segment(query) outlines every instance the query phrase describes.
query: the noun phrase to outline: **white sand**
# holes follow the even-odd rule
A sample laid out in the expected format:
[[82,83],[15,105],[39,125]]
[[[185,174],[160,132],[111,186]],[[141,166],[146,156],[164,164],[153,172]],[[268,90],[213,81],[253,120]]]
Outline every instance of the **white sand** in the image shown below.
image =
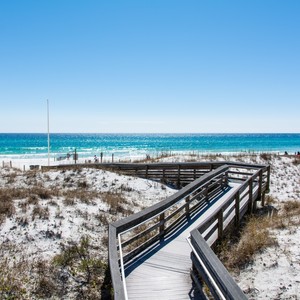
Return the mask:
[[[77,240],[83,235],[89,235],[94,245],[99,245],[104,257],[106,257],[105,248],[103,244],[103,237],[107,237],[107,231],[105,226],[100,226],[97,216],[104,214],[112,221],[122,216],[108,217],[109,205],[100,198],[87,204],[77,199],[75,205],[65,205],[62,198],[40,201],[40,206],[49,208],[49,219],[45,220],[37,218],[32,220],[32,206],[25,211],[18,205],[26,200],[20,199],[15,201],[16,213],[5,221],[0,227],[0,242],[2,246],[10,244],[17,246],[14,255],[18,255],[20,249],[25,257],[50,259],[61,250],[61,243],[70,240]],[[269,248],[255,257],[254,263],[240,273],[237,280],[250,299],[298,299],[300,294],[300,228],[294,227],[289,230],[275,230],[274,235],[278,240],[278,246]],[[39,172],[34,178],[30,178],[29,173],[6,168],[2,168],[2,162],[0,168],[0,188],[9,187],[29,187],[36,182],[42,186],[53,188],[58,186],[62,189],[76,190],[78,182],[85,180],[88,185],[101,192],[127,190],[123,193],[128,202],[128,208],[135,212],[164,199],[175,191],[148,180],[118,175],[108,171],[89,169],[85,169],[78,173],[71,171],[52,171],[43,173]],[[270,162],[272,167],[271,182],[271,195],[279,200],[278,208],[280,209],[280,202],[293,199],[300,200],[300,165],[293,164],[294,157],[273,156]],[[28,170],[30,165],[47,165],[47,158],[38,160],[12,160],[12,167]],[[242,158],[235,156],[215,158],[221,160],[242,160],[248,162],[267,163],[259,157],[250,156]],[[161,160],[167,161],[181,161],[185,159],[203,160],[203,158],[195,157],[172,156]],[[70,186],[66,185],[66,178],[72,179]],[[22,219],[28,219],[28,225],[22,225]],[[13,172],[14,174],[12,182],[8,181]],[[9,165],[9,158],[3,164]],[[6,254],[12,256],[11,249]]]

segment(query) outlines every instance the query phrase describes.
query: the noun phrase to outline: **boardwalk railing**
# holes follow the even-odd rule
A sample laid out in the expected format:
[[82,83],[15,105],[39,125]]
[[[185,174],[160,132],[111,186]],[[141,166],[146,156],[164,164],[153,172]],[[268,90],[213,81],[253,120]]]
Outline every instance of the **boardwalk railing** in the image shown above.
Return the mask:
[[190,183],[203,175],[224,164],[225,163],[191,163],[187,162],[187,163],[121,163],[106,163],[74,164],[70,165],[70,164],[51,166],[43,166],[42,169],[43,171],[57,169],[84,168],[84,167],[91,168],[107,169],[109,170],[118,171],[125,175],[136,176],[142,178],[154,180],[181,187],[185,185]]
[[204,251],[204,258],[199,249],[203,249],[202,239],[210,245],[223,235],[225,229],[231,224],[238,224],[243,215],[247,212],[251,212],[256,206],[256,201],[261,200],[263,205],[265,191],[269,189],[270,170],[268,166],[235,163],[231,162],[218,162],[216,163],[193,163],[171,164],[138,165],[128,164],[110,164],[109,168],[117,169],[128,174],[156,180],[174,180],[174,172],[177,176],[176,181],[185,186],[175,194],[161,202],[140,212],[113,223],[109,225],[109,262],[115,299],[127,299],[126,284],[124,268],[137,259],[147,249],[159,244],[161,240],[166,240],[171,238],[172,233],[206,207],[228,188],[228,181],[241,183],[240,188],[220,207],[211,213],[209,217],[203,221],[197,231],[191,233],[191,244],[193,249],[192,260],[194,267],[191,276],[198,285],[199,274],[205,280],[215,296],[223,293],[227,295],[228,285],[234,286],[235,293],[242,293],[228,274],[226,280],[222,277],[224,272],[219,274],[220,269],[214,270],[210,267],[203,267],[210,273],[206,276],[211,280],[206,280],[204,271],[198,266],[204,266],[197,259],[216,262],[212,266],[221,264],[216,257],[207,254],[213,251]]
[[203,286],[201,279],[204,280],[215,300],[216,299],[230,299],[235,300],[237,299],[242,300],[247,298],[230,275],[226,269],[208,245],[205,240],[197,229],[196,229],[191,232],[191,235],[189,241],[192,249],[191,258],[193,265],[191,273],[192,278],[199,290],[202,290]]
[[226,202],[221,207],[217,207],[203,223],[196,229],[191,232],[190,243],[193,250],[191,256],[193,267],[191,273],[191,277],[198,287],[202,287],[200,278],[205,281],[215,299],[247,299],[245,297],[232,278],[209,246],[213,244],[217,239],[222,237],[224,229],[231,224],[238,224],[246,212],[252,212],[256,207],[256,200],[260,198],[263,202],[265,192],[268,188],[268,181],[265,181],[263,175],[266,171],[269,175],[269,166],[258,170],[242,184],[238,190],[228,198]]
[[246,174],[242,174],[241,171],[236,174],[232,170],[232,175],[244,176],[248,176],[252,170],[256,170],[262,167],[261,165],[244,164],[240,163],[220,161],[222,162],[192,162],[170,163],[100,163],[78,164],[66,164],[51,166],[42,166],[42,171],[53,170],[85,168],[89,168],[106,169],[120,172],[123,174],[168,183],[172,184],[178,187],[184,186],[192,182],[205,174],[226,164],[230,165],[231,167],[238,166],[238,168],[244,168]]

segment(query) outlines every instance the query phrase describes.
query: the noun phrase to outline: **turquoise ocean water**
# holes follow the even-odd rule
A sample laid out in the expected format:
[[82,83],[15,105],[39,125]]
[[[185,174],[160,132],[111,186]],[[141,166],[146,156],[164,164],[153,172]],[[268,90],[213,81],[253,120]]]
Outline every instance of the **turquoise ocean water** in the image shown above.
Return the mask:
[[[90,157],[94,155],[99,156],[101,151],[105,155],[109,155],[113,154],[118,158],[139,157],[147,155],[158,155],[162,153],[176,153],[181,152],[197,153],[244,152],[285,152],[294,153],[300,150],[300,134],[50,134],[51,153],[51,157],[59,157],[74,152],[75,148],[80,157]],[[18,133],[0,133],[0,158],[46,158],[48,154],[47,134]]]

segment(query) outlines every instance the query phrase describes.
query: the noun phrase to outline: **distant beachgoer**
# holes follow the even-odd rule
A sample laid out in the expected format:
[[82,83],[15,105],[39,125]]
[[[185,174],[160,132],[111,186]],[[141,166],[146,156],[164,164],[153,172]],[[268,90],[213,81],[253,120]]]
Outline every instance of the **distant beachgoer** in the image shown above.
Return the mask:
[[94,161],[95,163],[98,162],[98,159],[96,155],[94,155]]
[[283,153],[286,155],[288,155],[288,152],[286,151]]

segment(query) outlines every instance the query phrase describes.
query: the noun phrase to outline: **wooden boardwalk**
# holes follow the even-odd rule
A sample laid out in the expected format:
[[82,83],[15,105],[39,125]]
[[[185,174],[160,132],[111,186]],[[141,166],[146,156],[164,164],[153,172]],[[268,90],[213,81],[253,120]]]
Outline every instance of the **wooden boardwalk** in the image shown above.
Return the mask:
[[155,245],[136,260],[130,265],[125,268],[126,284],[128,296],[128,300],[135,299],[165,299],[174,299],[178,300],[183,299],[202,299],[201,293],[194,289],[193,282],[190,276],[190,270],[192,266],[190,257],[191,249],[187,241],[190,232],[195,228],[204,223],[211,213],[219,207],[238,189],[239,185],[231,183],[229,188],[208,205],[202,209],[188,221],[176,231],[166,236],[164,240]]

